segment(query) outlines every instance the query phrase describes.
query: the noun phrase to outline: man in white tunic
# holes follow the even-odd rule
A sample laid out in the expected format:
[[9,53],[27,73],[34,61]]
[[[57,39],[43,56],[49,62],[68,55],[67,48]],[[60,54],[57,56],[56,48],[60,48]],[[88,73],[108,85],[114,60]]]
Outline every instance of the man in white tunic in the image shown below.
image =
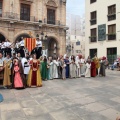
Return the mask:
[[41,55],[42,49],[42,41],[38,38],[37,38],[36,42],[37,52],[36,50],[37,54],[36,52],[37,56],[37,59],[39,59],[42,54]]
[[29,59],[29,55],[30,54],[26,53],[26,57],[22,58],[22,60],[21,61],[24,72],[24,74],[26,79],[26,81],[30,70]]
[[6,39],[4,43],[5,51],[5,58],[8,53],[9,53],[11,57],[11,43]]

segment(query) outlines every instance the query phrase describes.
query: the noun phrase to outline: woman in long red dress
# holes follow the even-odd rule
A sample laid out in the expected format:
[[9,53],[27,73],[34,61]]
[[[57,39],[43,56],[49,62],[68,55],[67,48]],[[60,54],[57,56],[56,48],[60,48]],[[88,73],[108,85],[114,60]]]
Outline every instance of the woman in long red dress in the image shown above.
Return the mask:
[[92,59],[91,64],[91,77],[96,77],[96,65],[94,61]]
[[28,79],[27,83],[28,87],[34,86],[41,87],[42,85],[42,81],[39,67],[40,63],[40,61],[36,59],[36,53],[35,55],[34,53],[33,58],[30,62],[31,63],[29,63],[31,67],[30,70],[28,77]]

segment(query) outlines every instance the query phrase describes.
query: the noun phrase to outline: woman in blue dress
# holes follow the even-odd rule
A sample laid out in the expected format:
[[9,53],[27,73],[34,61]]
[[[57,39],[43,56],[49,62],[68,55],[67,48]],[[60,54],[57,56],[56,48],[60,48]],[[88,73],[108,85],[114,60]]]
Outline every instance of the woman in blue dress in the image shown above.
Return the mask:
[[66,78],[69,78],[69,57],[66,56],[66,57],[64,61],[66,65]]

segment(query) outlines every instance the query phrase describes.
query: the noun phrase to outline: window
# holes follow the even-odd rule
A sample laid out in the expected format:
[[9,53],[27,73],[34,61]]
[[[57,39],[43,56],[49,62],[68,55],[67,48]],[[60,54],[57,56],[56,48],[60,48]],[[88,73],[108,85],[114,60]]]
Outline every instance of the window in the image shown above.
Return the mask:
[[109,6],[108,9],[108,21],[115,20],[116,18],[116,5],[111,5],[113,6]]
[[47,9],[47,23],[50,24],[55,24],[55,10],[53,9]]
[[115,47],[111,48],[107,48],[107,57],[110,64],[113,64],[114,61],[117,57],[117,48]]
[[20,16],[20,20],[30,21],[30,5],[25,4],[21,4]]
[[76,44],[77,46],[80,45],[80,41],[77,41]]
[[96,2],[96,0],[90,0],[90,3],[92,3]]
[[0,17],[2,17],[2,1],[0,1]]
[[93,56],[94,58],[96,53],[97,56],[97,49],[89,49],[89,55],[92,60]]
[[95,11],[93,12],[91,12],[91,20],[90,21],[91,25],[92,25],[96,24],[97,20],[96,21],[97,16],[97,12]]
[[108,40],[115,40],[116,38],[116,24],[112,24],[114,25],[109,25],[108,28]]
[[90,43],[91,42],[96,42],[97,38],[97,29],[95,28],[93,29],[91,29]]

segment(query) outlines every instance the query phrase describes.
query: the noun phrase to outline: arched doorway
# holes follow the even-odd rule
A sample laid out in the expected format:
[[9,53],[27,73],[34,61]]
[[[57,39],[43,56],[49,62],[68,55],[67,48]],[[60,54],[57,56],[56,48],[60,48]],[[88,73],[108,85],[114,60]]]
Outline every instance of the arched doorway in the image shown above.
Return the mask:
[[5,41],[5,39],[4,34],[3,36],[0,32],[0,42]]
[[57,41],[54,37],[48,37],[48,39],[47,40],[43,40],[42,42],[43,46],[43,56],[48,56],[46,57],[52,56],[52,57],[60,55],[59,54],[59,46],[57,45],[59,45]]
[[51,37],[49,38],[48,39],[48,56],[58,56],[59,54],[59,52],[58,43],[56,39],[52,37]]
[[15,43],[17,41],[21,41],[21,37],[26,38],[31,38],[30,35],[26,34],[21,34],[15,39]]

